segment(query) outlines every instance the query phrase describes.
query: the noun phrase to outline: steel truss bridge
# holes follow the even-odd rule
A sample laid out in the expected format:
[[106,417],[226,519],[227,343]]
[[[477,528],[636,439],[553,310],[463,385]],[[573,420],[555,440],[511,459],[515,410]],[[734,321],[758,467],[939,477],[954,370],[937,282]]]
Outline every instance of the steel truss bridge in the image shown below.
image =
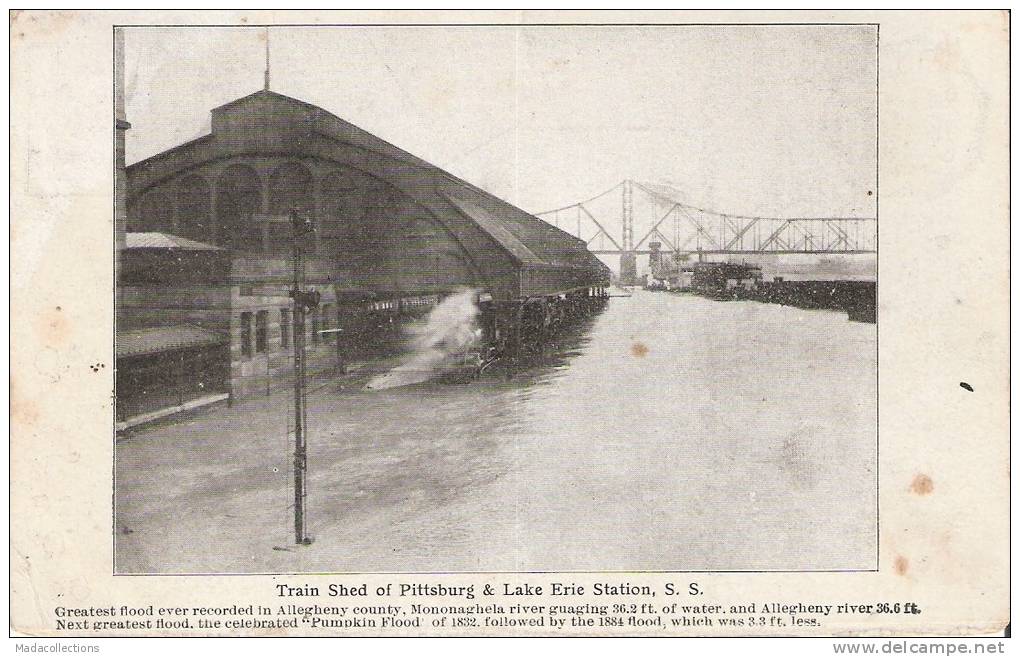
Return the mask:
[[811,217],[781,218],[734,215],[700,208],[678,200],[675,192],[657,185],[626,180],[588,200],[536,214],[541,218],[586,242],[590,251],[602,255],[642,255],[654,252],[682,254],[865,254],[877,252],[877,219],[870,217]]

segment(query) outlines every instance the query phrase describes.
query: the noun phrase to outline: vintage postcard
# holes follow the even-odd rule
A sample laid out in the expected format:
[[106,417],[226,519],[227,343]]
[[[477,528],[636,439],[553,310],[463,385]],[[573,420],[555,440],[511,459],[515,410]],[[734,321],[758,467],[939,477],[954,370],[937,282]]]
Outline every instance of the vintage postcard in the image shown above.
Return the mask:
[[1009,12],[21,12],[11,14],[11,440],[11,631],[24,636],[364,635],[545,636],[949,635],[1002,634],[1009,622],[1008,254],[1009,216]]

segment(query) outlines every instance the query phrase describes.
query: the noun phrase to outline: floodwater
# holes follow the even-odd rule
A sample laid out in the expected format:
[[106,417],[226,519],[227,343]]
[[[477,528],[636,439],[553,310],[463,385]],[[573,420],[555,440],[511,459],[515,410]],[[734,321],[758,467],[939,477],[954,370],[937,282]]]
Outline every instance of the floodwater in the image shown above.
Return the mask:
[[605,311],[558,339],[545,354],[510,378],[500,374],[462,385],[431,382],[377,391],[326,386],[310,398],[308,512],[309,546],[293,546],[289,402],[286,392],[142,431],[117,443],[117,572],[360,572],[733,570],[870,569],[876,567],[876,326],[848,321],[844,313],[639,291],[629,298],[612,298]]

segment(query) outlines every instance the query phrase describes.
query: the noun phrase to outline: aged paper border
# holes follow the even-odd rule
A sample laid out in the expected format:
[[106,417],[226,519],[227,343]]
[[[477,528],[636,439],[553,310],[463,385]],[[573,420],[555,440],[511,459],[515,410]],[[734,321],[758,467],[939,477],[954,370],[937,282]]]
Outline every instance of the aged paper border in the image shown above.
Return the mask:
[[[27,12],[11,18],[12,131],[11,184],[12,304],[20,321],[12,324],[11,439],[12,628],[30,634],[53,634],[52,608],[57,597],[80,605],[247,602],[275,603],[270,576],[113,576],[109,466],[112,461],[112,367],[94,373],[87,365],[112,362],[112,263],[108,257],[112,231],[112,26],[116,24],[272,24],[489,22],[752,23],[811,22],[880,24],[880,226],[882,286],[879,291],[880,338],[879,570],[855,573],[707,573],[700,578],[713,600],[732,604],[745,599],[808,600],[832,597],[914,599],[927,610],[917,618],[886,617],[827,625],[823,633],[986,632],[1005,626],[1008,558],[1008,365],[1008,114],[1008,15],[985,12],[912,13],[908,12],[528,12],[411,12]],[[501,582],[514,577],[459,573],[442,576],[416,575],[415,580]],[[954,93],[954,114],[916,101],[941,92]],[[910,487],[918,473],[932,477],[934,492],[918,496]],[[329,581],[388,581],[393,576],[330,575]],[[937,137],[952,143],[927,159],[924,146]],[[633,582],[660,583],[662,573],[633,573]],[[571,573],[571,580],[595,582],[598,574]],[[957,382],[970,381],[976,392],[963,393]],[[922,221],[928,235],[917,236]]]

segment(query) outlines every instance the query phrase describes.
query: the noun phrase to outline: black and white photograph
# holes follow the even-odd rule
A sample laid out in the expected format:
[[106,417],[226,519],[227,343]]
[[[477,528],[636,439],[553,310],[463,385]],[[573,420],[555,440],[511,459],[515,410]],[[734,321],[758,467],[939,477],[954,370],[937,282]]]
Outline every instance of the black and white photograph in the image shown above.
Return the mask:
[[[14,653],[135,653],[142,638],[149,653],[223,653],[223,638],[243,638],[248,650],[349,651],[372,639],[421,639],[449,657],[465,638],[532,638],[528,651],[563,650],[560,638],[680,638],[695,655],[741,650],[773,654],[1004,654],[1011,633],[1010,268],[1010,10],[205,9],[28,9],[10,10],[10,255],[9,645]],[[642,654],[677,644],[635,642]]]
[[698,25],[118,26],[114,39],[116,356],[113,571],[117,574],[870,571],[878,569],[878,25],[867,23]]

